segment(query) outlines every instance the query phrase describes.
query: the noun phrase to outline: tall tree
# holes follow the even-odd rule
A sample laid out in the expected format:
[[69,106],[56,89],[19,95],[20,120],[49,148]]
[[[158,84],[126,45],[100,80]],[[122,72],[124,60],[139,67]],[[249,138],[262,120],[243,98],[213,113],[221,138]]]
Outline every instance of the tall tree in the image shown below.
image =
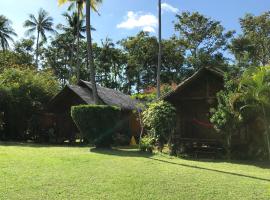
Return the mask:
[[67,13],[69,12],[65,12],[61,15],[63,15],[66,21],[66,24],[59,24],[57,27],[65,32],[70,32],[74,39],[75,39],[77,35],[78,32],[79,34],[79,38],[85,38],[84,34],[86,31],[85,20],[85,16],[82,17],[78,23],[77,19],[78,20],[77,12]]
[[[127,80],[125,83],[125,92],[129,93],[134,92],[130,90],[135,88],[137,92],[140,92],[148,87],[155,87],[156,85],[157,70],[158,56],[158,40],[155,36],[151,36],[146,32],[140,32],[135,36],[124,39],[119,42],[122,47],[126,57],[126,65],[124,71]],[[176,83],[182,79],[183,75],[185,75],[185,68],[183,68],[184,56],[184,49],[176,38],[172,38],[161,41],[162,45],[162,58],[160,74],[160,78],[162,83]]]
[[158,36],[159,48],[158,59],[157,74],[157,98],[161,97],[160,96],[160,78],[161,62],[161,55],[162,51],[161,46],[161,29],[162,31],[161,26],[161,0],[158,0],[159,20],[159,27]]
[[66,25],[59,24],[58,27],[66,33],[67,33],[72,36],[72,49],[70,59],[70,64],[73,69],[75,64],[74,61],[75,61],[74,56],[75,42],[77,37],[76,54],[76,67],[75,72],[76,70],[76,74],[77,82],[80,78],[80,59],[79,42],[78,38],[85,38],[84,34],[86,31],[85,21],[85,17],[83,14],[81,18],[79,17],[77,12],[74,12],[70,13],[67,12],[63,13],[64,18],[65,16],[66,21]]
[[77,37],[77,53],[76,51],[77,57],[76,61],[77,69],[77,80],[81,79],[80,78],[80,61],[79,57],[80,51],[79,46],[80,38],[80,26],[81,26],[80,22],[82,21],[81,18],[81,17],[84,18],[83,13],[83,7],[85,3],[85,0],[58,0],[59,5],[60,5],[64,4],[68,2],[71,3],[69,7],[69,10],[74,9],[76,6],[77,12],[77,33],[76,31]]
[[48,46],[45,51],[45,67],[47,68],[51,68],[54,72],[57,77],[62,84],[62,85],[66,85],[67,81],[71,81],[73,73],[71,58],[74,53],[72,50],[73,43],[74,41],[73,37],[70,32],[64,32],[66,33],[58,34],[56,35]]
[[87,47],[87,56],[88,60],[87,64],[89,65],[91,77],[90,76],[91,79],[93,92],[94,102],[97,103],[98,103],[98,98],[96,85],[95,74],[95,69],[92,49],[92,45],[91,26],[91,7],[96,13],[97,11],[97,6],[102,3],[102,0],[58,0],[59,4],[62,4],[68,2],[77,2],[78,14],[79,12],[79,8],[82,8],[83,3],[86,3],[86,24],[87,42],[88,46]]
[[92,47],[92,43],[91,28],[90,30],[91,24],[91,7],[95,12],[97,9],[98,4],[102,3],[102,0],[86,0],[86,23],[87,41],[87,53],[88,63],[90,70],[90,79],[92,84],[92,88],[94,101],[97,105],[99,103],[97,91],[95,76],[95,70],[93,54]]
[[262,14],[263,15],[256,16],[249,14],[245,15],[244,17],[240,19],[240,23],[243,34],[234,39],[231,45],[231,49],[237,60],[242,66],[247,66],[251,65],[256,66],[264,66],[270,63],[270,48],[269,50],[270,42],[270,11]]
[[212,20],[212,19],[204,16],[197,12],[192,13],[188,12],[184,12],[176,15],[177,20],[175,23],[175,30],[179,32],[179,39],[182,45],[186,46],[186,65],[194,70],[206,65],[222,65],[225,60],[222,55],[227,48],[228,41],[232,36],[234,32],[232,31],[225,32],[224,28],[219,21]]
[[6,18],[5,16],[1,15],[0,16],[0,36],[1,48],[4,52],[9,46],[9,41],[13,42],[14,41],[12,37],[13,36],[17,36],[17,34],[16,34],[11,26],[11,21]]
[[116,48],[114,43],[113,42],[110,38],[106,38],[106,39],[101,41],[101,45],[99,47],[95,44],[93,44],[93,51],[95,59],[96,72],[97,82],[103,86],[111,88],[114,88],[121,89],[121,86],[124,85],[125,81],[123,79],[124,72],[124,68],[126,63],[126,61],[125,57],[123,53],[120,49]]
[[138,93],[145,89],[149,86],[153,87],[156,83],[157,71],[158,42],[156,37],[150,36],[148,32],[139,32],[136,36],[123,39],[120,43],[127,57],[127,65],[125,71],[126,76],[128,80],[126,92],[131,93],[132,86],[135,86],[136,90]]
[[37,35],[36,42],[36,58],[35,62],[37,67],[38,67],[38,60],[39,52],[40,38],[40,36],[42,40],[45,41],[47,40],[46,32],[54,33],[55,32],[53,28],[53,18],[49,16],[48,12],[41,8],[38,12],[38,16],[36,17],[32,14],[29,15],[29,19],[25,21],[24,26],[24,27],[28,28],[27,32],[27,35],[33,34],[35,31]]

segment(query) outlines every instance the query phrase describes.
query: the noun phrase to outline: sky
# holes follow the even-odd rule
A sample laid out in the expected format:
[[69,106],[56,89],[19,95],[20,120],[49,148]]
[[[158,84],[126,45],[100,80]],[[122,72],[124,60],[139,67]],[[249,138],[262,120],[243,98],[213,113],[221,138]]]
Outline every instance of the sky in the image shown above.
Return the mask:
[[[149,31],[153,35],[157,35],[158,22],[157,15],[158,8],[157,5],[158,0],[104,0],[103,4],[99,8],[100,16],[96,14],[92,14],[92,22],[96,31],[93,32],[93,39],[95,42],[99,42],[107,37],[117,41],[126,37],[134,35],[142,30]],[[255,15],[259,15],[266,11],[270,11],[270,0],[162,0],[162,38],[168,38],[175,33],[173,22],[175,19],[175,15],[184,11],[197,11],[213,19],[220,21],[227,30],[236,30],[239,34],[241,31],[239,23],[239,18],[244,16],[247,13],[251,13]],[[23,27],[23,23],[28,17],[30,13],[36,14],[39,8],[44,8],[54,19],[55,24],[64,23],[64,18],[60,15],[67,10],[67,6],[63,6],[59,7],[56,0],[0,0],[0,14],[4,15],[13,22],[13,27],[20,38],[24,37],[25,29]]]

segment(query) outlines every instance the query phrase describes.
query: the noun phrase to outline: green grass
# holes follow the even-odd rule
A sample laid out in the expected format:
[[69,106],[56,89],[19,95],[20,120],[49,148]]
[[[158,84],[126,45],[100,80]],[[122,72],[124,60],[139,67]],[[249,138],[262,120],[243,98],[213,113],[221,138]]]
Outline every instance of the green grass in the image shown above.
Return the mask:
[[86,147],[63,147],[43,146],[23,144],[0,144],[0,199],[16,200],[23,199],[47,199],[51,200],[56,199],[92,199],[96,200],[101,199],[115,200],[136,199],[190,199],[194,200],[199,199],[253,199],[270,199],[270,170],[269,166],[258,163],[242,163],[242,164],[213,161],[193,161],[159,155],[151,156],[147,154],[141,154],[133,150],[127,150],[121,149],[115,150],[91,151]]

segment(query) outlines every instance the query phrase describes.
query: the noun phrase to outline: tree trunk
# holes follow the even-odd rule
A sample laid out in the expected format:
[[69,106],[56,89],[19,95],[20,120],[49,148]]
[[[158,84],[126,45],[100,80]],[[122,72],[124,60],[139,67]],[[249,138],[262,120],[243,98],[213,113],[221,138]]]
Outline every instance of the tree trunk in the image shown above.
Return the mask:
[[37,34],[36,48],[36,58],[35,63],[38,70],[38,62],[39,48],[39,38],[40,32],[38,29]]
[[139,150],[141,147],[141,141],[144,131],[144,126],[141,113],[141,109],[137,108],[137,109],[139,120],[141,131],[140,129],[139,143]]
[[80,9],[78,1],[77,4],[77,12],[78,16],[76,17],[78,17],[77,22],[77,50],[76,55],[77,53],[77,60],[76,58],[77,64],[76,62],[77,68],[77,80],[79,83],[80,77],[80,68],[79,55],[80,51],[79,50],[80,31]]
[[157,74],[157,98],[161,97],[160,96],[160,79],[161,63],[161,50],[162,52],[161,45],[161,0],[158,0],[159,6],[158,4],[159,10],[159,31],[158,35],[159,39],[159,48],[158,59]]
[[92,84],[92,88],[94,103],[97,104],[99,103],[98,99],[96,83],[95,76],[95,69],[93,57],[92,46],[92,42],[90,26],[91,22],[91,13],[90,15],[91,7],[90,0],[86,0],[86,22],[87,40],[87,57],[89,61],[88,64],[89,64],[90,72],[90,79]]
[[227,145],[227,159],[230,160],[231,160],[231,136],[232,138],[231,133],[231,129],[229,135],[225,136],[228,137],[225,139],[227,139],[226,143],[227,141],[226,147]]

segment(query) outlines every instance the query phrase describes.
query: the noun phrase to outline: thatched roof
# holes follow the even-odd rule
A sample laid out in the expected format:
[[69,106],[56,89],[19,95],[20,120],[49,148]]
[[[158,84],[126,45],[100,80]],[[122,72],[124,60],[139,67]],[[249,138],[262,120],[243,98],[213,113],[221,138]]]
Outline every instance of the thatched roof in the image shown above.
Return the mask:
[[72,85],[68,85],[65,87],[67,87],[80,97],[86,104],[91,104],[95,103],[93,101],[93,99],[90,94],[88,89],[86,88],[80,87],[82,86]]
[[[79,102],[87,104],[94,104],[93,96],[92,91],[92,85],[91,83],[86,81],[80,80],[78,84],[79,85],[67,85],[49,102],[48,107],[49,108],[63,104],[65,104],[65,100],[71,98],[69,97],[72,91],[73,96],[75,93],[75,98],[79,99],[75,102]],[[116,90],[103,87],[97,85],[97,88],[99,100],[102,104],[106,105],[115,106],[119,107],[124,110],[132,110],[136,109],[137,100],[133,100],[129,95],[126,95],[121,92]]]
[[192,82],[200,77],[206,72],[212,73],[213,74],[223,79],[224,75],[224,72],[221,70],[217,68],[211,67],[204,67],[200,69],[191,76],[183,81],[172,91],[168,93],[161,97],[161,99],[165,99],[165,100],[173,95],[177,93],[179,93],[185,88]]
[[[97,88],[98,96],[103,103],[107,105],[113,106],[117,106],[123,109],[131,110],[136,109],[136,107],[137,101],[132,99],[131,98],[129,95],[126,95],[119,91],[112,89],[104,87],[97,85]],[[92,98],[92,84],[93,83],[81,80],[80,81],[78,85],[80,85],[77,87],[87,87],[91,92],[91,100]]]

